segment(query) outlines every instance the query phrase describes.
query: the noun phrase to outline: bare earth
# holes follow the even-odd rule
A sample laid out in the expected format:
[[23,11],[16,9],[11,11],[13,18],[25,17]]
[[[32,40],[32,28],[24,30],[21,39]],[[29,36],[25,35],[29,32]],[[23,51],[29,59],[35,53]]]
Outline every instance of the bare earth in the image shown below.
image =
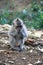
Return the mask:
[[[1,42],[0,43],[0,65],[43,65],[43,45],[42,46],[40,45],[32,46],[31,44],[27,46],[29,47],[27,49],[20,52],[18,51],[12,51],[10,47],[8,47],[10,46]],[[42,50],[42,51],[40,50],[41,48]],[[0,40],[1,40],[1,39],[0,38]],[[4,42],[5,42],[5,41],[4,40]],[[39,42],[40,42],[40,41],[39,40]],[[39,50],[39,48],[40,48],[40,49]]]
[[[29,43],[29,40],[27,46],[26,44],[26,49],[24,49],[24,50],[20,52],[15,50],[14,51],[12,50],[11,49],[8,43],[9,37],[5,36],[1,34],[0,35],[0,65],[43,65],[43,33],[41,37],[40,36],[39,32],[41,31],[38,32],[39,35],[36,34],[36,37],[33,36],[32,38],[31,36],[33,35],[30,36],[31,38]],[[2,30],[4,29],[5,30],[9,29],[10,26],[9,25],[5,25],[1,26],[0,24],[0,31],[4,31]],[[1,33],[2,32],[0,32],[0,33]],[[37,33],[37,32],[36,31],[36,33]],[[35,34],[34,33],[34,35],[35,35]],[[38,36],[38,37],[37,38],[37,36]]]

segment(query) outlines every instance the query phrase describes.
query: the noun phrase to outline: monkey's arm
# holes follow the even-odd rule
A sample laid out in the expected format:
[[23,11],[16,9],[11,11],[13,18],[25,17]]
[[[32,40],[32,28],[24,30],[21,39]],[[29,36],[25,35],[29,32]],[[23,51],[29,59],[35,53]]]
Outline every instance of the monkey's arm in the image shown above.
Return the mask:
[[28,36],[27,28],[24,26],[26,25],[24,25],[21,31],[23,36],[25,37],[29,37]]
[[15,32],[14,32],[10,32],[10,35],[14,37],[15,39],[17,35]]
[[15,28],[14,29],[13,24],[9,30],[9,35],[11,36],[15,36],[17,34]]

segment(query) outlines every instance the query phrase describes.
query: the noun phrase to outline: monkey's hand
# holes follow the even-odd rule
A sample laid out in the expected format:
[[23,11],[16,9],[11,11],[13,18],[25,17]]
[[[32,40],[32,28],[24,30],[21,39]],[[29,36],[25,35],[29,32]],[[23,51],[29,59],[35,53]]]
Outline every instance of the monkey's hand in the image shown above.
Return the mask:
[[15,33],[10,32],[10,35],[15,38],[17,37],[17,34]]

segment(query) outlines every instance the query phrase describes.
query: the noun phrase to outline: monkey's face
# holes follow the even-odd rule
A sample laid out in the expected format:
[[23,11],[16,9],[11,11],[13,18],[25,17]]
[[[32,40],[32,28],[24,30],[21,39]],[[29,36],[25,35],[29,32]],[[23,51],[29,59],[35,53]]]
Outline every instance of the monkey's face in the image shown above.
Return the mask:
[[13,22],[13,26],[15,27],[15,30],[16,28],[19,32],[22,28],[22,22],[18,19],[17,19]]

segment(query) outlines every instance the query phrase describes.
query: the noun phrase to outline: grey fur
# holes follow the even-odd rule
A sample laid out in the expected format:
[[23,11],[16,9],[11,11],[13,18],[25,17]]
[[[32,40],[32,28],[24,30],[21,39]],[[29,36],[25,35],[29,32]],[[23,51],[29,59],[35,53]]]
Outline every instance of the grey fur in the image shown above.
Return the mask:
[[[24,42],[26,41],[28,36],[27,29],[22,20],[18,18],[14,20],[10,30],[9,33],[9,39],[11,48],[18,50],[23,50],[24,46]],[[21,46],[19,47],[15,47],[16,42],[17,43]],[[21,28],[16,26],[21,26],[20,25],[23,26]],[[17,23],[20,22],[20,24],[18,25]],[[17,28],[16,29],[16,27],[17,27]]]

